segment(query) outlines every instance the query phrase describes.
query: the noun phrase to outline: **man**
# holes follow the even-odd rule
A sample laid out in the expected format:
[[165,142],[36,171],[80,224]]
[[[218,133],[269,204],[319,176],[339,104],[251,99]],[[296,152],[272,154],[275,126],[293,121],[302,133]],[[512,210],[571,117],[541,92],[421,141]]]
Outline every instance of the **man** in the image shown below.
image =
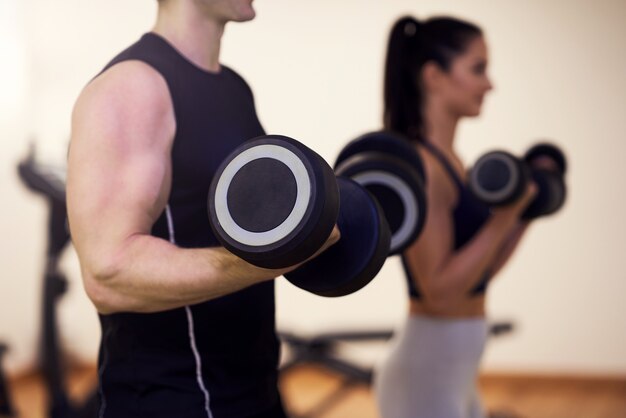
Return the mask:
[[[218,418],[223,417],[284,417],[277,385],[278,343],[275,332],[273,279],[289,270],[259,269],[225,251],[218,243],[210,229],[206,205],[209,185],[219,163],[241,142],[264,133],[257,118],[251,90],[240,76],[219,62],[220,43],[227,21],[249,21],[256,15],[250,0],[159,0],[157,21],[152,31],[115,58],[82,92],[74,108],[67,185],[69,222],[73,239],[80,260],[85,289],[100,314],[102,337],[99,359],[99,418],[152,417]],[[333,244],[340,236],[335,228],[324,247]]]

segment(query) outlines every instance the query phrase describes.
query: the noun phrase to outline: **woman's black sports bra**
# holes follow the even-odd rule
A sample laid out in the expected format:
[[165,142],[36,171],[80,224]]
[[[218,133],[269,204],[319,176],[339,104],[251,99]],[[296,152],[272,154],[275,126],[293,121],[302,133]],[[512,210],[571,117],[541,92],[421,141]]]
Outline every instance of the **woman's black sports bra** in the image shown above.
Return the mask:
[[[473,238],[478,231],[486,222],[490,215],[489,207],[475,197],[461,179],[445,156],[434,146],[430,143],[422,140],[420,144],[438,160],[451,177],[458,190],[458,201],[456,206],[453,211],[454,235],[454,251],[460,248]],[[410,297],[420,299],[421,295],[416,285],[416,281],[411,273],[405,256],[403,254],[402,259],[402,264],[407,275]],[[471,294],[476,295],[483,294],[486,290],[487,284],[491,275],[490,268],[484,275],[481,281],[472,289]]]

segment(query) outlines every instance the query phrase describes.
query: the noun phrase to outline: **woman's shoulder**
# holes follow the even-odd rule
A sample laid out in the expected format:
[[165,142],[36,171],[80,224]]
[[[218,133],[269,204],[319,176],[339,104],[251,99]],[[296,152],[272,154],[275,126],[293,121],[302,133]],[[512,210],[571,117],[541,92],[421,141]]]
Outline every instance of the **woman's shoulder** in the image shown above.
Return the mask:
[[454,180],[440,159],[435,155],[425,146],[420,144],[416,147],[422,160],[426,177],[425,182],[428,196],[436,197],[438,201],[447,202],[451,207],[456,201],[458,193]]

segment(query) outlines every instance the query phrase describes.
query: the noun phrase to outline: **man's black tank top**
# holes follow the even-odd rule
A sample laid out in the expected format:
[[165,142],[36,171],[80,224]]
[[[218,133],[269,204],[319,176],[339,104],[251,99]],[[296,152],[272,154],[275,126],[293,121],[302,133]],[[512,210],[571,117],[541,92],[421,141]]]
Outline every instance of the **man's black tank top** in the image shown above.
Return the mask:
[[[428,141],[423,140],[419,142],[428,151],[440,162],[451,178],[457,188],[458,194],[458,200],[452,214],[454,229],[454,240],[453,249],[457,250],[470,241],[486,222],[490,215],[490,209],[486,204],[478,200],[471,192],[458,175],[450,163],[440,151]],[[421,294],[417,287],[415,278],[413,277],[406,258],[402,255],[402,264],[408,280],[408,287],[410,296],[415,299],[421,299]],[[479,295],[485,293],[491,274],[490,269],[484,273],[482,278],[478,284],[471,290],[471,295]]]
[[[100,418],[171,418],[176,417],[197,418],[247,417],[275,408],[279,400],[277,385],[277,371],[279,348],[275,330],[274,284],[270,281],[218,299],[195,305],[153,314],[121,313],[100,316],[102,335],[99,357],[99,372]],[[232,150],[246,140],[265,133],[257,117],[251,89],[238,74],[223,65],[218,73],[207,72],[191,63],[163,38],[153,33],[149,33],[112,60],[105,69],[123,61],[138,60],[148,64],[164,77],[170,92],[176,119],[176,133],[171,153],[172,185],[167,207],[152,228],[152,234],[186,248],[210,247],[219,245],[210,228],[207,213],[207,199],[210,183],[219,164]]]

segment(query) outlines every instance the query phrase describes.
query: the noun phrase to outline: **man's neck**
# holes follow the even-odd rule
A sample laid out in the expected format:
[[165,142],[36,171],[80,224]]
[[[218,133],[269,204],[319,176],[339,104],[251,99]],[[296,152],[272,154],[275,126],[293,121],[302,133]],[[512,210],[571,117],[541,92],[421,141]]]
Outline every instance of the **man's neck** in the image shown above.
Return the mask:
[[225,24],[205,16],[189,2],[173,2],[161,7],[160,6],[156,24],[151,31],[163,37],[173,45],[180,53],[197,66],[209,72],[220,72],[219,58],[221,39],[224,32]]

